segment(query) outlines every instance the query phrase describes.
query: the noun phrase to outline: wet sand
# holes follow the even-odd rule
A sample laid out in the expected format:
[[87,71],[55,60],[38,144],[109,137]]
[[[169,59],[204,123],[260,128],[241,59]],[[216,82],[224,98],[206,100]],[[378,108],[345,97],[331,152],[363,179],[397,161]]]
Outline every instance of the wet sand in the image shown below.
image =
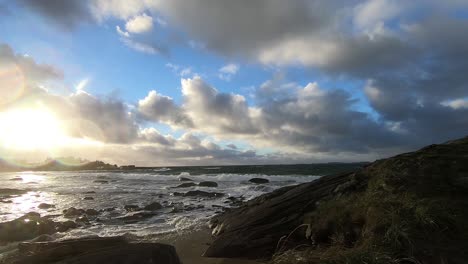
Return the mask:
[[208,258],[202,257],[203,252],[207,249],[209,244],[211,241],[210,229],[206,228],[205,229],[197,230],[189,233],[179,234],[169,234],[157,239],[158,242],[169,244],[175,246],[178,254],[183,264],[260,264],[265,262],[254,261],[250,260],[235,259],[215,258]]

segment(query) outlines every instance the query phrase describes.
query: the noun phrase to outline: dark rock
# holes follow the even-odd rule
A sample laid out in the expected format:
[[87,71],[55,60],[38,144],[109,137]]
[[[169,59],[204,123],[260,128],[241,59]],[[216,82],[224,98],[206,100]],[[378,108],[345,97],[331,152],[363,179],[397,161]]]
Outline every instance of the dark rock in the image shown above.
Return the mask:
[[194,181],[192,179],[184,177],[179,177],[179,181]]
[[196,186],[196,184],[192,182],[186,182],[188,183],[183,183],[177,186],[171,188],[186,188]]
[[202,197],[215,198],[224,196],[224,193],[210,192],[208,192],[197,190],[193,191],[189,191],[182,196],[186,197],[190,197],[193,196],[198,197]]
[[0,200],[1,203],[13,203],[13,201],[9,200]]
[[81,223],[88,223],[89,221],[88,217],[85,215],[83,215],[77,218],[76,219],[75,221]]
[[111,237],[107,238],[88,238],[60,241],[29,243],[22,243],[18,246],[19,250],[19,254],[12,259],[8,259],[8,263],[21,264],[63,263],[72,264],[86,263],[89,264],[131,264],[135,263],[148,264],[152,263],[171,264],[180,264],[180,261],[173,246],[157,243],[136,243],[130,242],[122,237]]
[[129,212],[135,211],[137,211],[141,210],[139,206],[137,205],[126,205],[125,204],[124,209]]
[[94,194],[97,192],[93,191],[86,191],[88,192],[84,192],[84,194]]
[[100,210],[103,212],[110,212],[115,211],[116,208],[114,207],[109,207],[111,208],[107,208]]
[[106,184],[110,182],[106,180],[95,180],[92,182],[97,183]]
[[204,182],[200,182],[198,185],[198,186],[203,187],[218,187],[218,184],[216,182],[210,181],[203,181]]
[[82,199],[84,200],[94,200],[94,198],[89,196],[87,196]]
[[70,229],[76,228],[77,226],[77,224],[75,222],[71,221],[64,221],[66,222],[61,222],[59,223],[57,228],[57,232],[64,232]]
[[99,214],[99,212],[97,210],[93,209],[87,209],[85,212],[86,215],[91,216],[95,216]]
[[27,190],[13,189],[5,188],[1,188],[0,191],[0,198],[4,198],[3,199],[12,197],[22,195],[28,192]]
[[42,203],[38,205],[38,208],[41,209],[47,209],[54,208],[55,206],[55,205],[44,203]]
[[269,183],[269,180],[268,179],[260,178],[253,178],[249,180],[249,182],[257,184],[262,184]]
[[144,210],[152,211],[162,209],[163,207],[160,203],[156,202],[154,202],[144,207]]
[[86,212],[82,209],[77,209],[73,207],[70,208],[63,211],[64,215],[64,217],[69,218],[71,218],[79,216],[85,213]]
[[20,241],[24,240],[31,239],[40,235],[45,234],[52,234],[56,232],[59,224],[53,221],[46,218],[42,218],[39,214],[34,212],[30,212],[19,218],[8,222],[0,223],[0,242],[5,242]]

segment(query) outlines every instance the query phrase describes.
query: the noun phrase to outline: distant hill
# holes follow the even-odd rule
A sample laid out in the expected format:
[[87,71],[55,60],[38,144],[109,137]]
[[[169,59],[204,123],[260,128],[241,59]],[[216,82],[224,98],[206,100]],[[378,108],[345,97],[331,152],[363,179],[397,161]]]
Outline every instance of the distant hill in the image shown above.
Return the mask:
[[67,171],[90,170],[106,170],[119,169],[120,167],[116,165],[109,164],[101,161],[95,161],[89,162],[87,161],[79,164],[73,165],[67,164],[61,161],[53,159],[48,159],[45,163],[38,165],[30,166],[13,164],[6,161],[0,158],[0,172],[19,171],[31,170],[32,171]]

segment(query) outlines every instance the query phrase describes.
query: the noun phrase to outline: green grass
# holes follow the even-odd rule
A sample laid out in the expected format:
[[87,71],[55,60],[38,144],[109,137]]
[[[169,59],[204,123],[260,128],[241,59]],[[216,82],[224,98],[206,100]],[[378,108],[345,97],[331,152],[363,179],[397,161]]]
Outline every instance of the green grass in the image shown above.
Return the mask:
[[397,191],[382,178],[373,178],[363,192],[353,193],[333,198],[318,205],[316,209],[305,217],[304,223],[309,227],[304,236],[310,235],[309,246],[300,250],[292,250],[277,252],[272,262],[278,264],[310,263],[345,264],[366,263],[370,264],[399,263],[453,263],[446,259],[453,256],[453,260],[466,258],[468,249],[468,210],[462,210],[468,207],[468,201],[461,196],[457,198],[453,193],[441,193],[436,197],[429,197],[413,192]]

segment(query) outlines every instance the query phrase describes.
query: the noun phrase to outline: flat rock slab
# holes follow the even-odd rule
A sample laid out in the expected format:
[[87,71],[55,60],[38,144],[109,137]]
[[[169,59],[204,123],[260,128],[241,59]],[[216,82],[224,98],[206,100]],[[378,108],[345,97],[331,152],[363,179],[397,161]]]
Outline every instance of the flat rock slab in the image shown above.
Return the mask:
[[41,263],[80,264],[84,263],[91,264],[131,264],[135,263],[150,264],[180,264],[179,258],[174,247],[169,245],[159,243],[131,242],[122,237],[113,237],[101,238],[88,238],[51,242],[21,243],[18,247],[19,251],[17,256],[9,259],[7,263],[18,264],[37,264]]
[[323,177],[315,181],[295,186],[285,187],[261,196],[246,203],[242,206],[217,216],[212,220],[213,234],[216,238],[204,254],[205,257],[242,258],[269,258],[273,254],[278,241],[283,236],[288,234],[296,227],[302,224],[302,216],[314,208],[316,202],[332,193],[335,188],[341,184],[347,182],[351,174],[342,174],[338,175]]

